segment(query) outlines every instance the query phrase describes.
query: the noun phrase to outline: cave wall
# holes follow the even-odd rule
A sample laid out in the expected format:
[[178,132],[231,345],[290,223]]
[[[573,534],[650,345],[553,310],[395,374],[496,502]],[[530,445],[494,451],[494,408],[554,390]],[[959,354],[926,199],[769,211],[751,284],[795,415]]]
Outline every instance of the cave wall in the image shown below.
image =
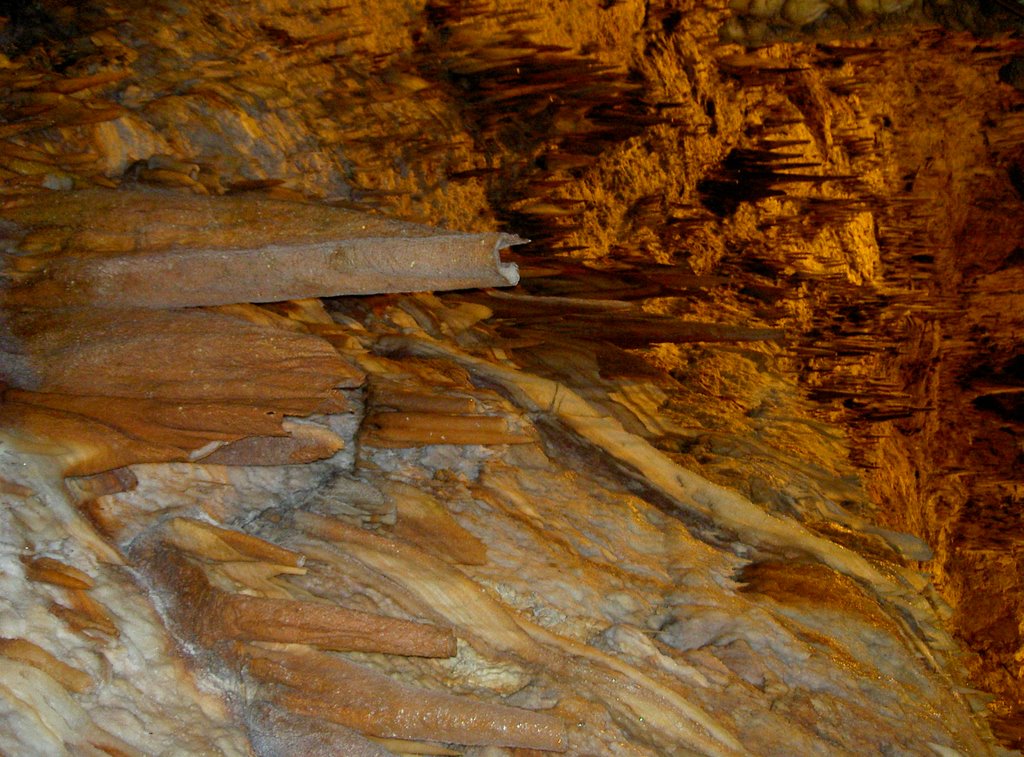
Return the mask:
[[[1022,45],[1010,31],[979,39],[969,13],[952,14],[905,4],[753,24],[743,9],[624,1],[601,4],[267,3],[242,5],[172,2],[36,3],[11,14],[2,32],[0,176],[8,205],[30,192],[156,186],[206,196],[251,193],[278,199],[312,198],[454,229],[515,232],[534,241],[515,252],[531,295],[633,300],[641,312],[634,321],[602,326],[602,336],[675,383],[659,412],[696,431],[683,441],[668,434],[654,444],[679,462],[777,512],[793,512],[800,466],[777,464],[782,454],[828,469],[840,481],[864,480],[830,497],[879,527],[916,534],[936,552],[917,566],[932,571],[977,687],[996,693],[996,728],[1008,744],[1020,745],[1022,631],[1020,386],[1022,94],[999,78]],[[593,320],[542,310],[508,312],[506,330],[543,340],[592,338]],[[752,347],[730,332],[722,342],[664,337],[664,318],[775,332]],[[60,235],[43,230],[18,241],[24,254],[58,254]],[[537,372],[557,371],[557,359],[539,350],[529,358]],[[723,451],[722,434],[755,439],[745,451]],[[798,427],[819,423],[844,429],[840,439]],[[800,519],[838,539],[833,522]]]

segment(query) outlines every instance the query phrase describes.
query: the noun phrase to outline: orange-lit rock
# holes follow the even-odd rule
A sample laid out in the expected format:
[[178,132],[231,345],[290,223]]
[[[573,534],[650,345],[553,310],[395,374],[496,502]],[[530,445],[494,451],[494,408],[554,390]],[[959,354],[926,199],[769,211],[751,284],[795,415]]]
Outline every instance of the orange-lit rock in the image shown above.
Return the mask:
[[[721,4],[581,3],[202,4],[186,0],[151,9],[106,2],[13,4],[0,35],[0,208],[5,298],[0,503],[0,751],[14,753],[482,753],[563,749],[569,754],[996,754],[1021,740],[1020,240],[1024,238],[1021,92],[1009,83],[1024,51],[1012,3],[797,0]],[[397,247],[375,260],[380,229],[409,230],[375,214],[476,234],[411,235],[432,260],[465,261],[448,242],[475,239],[492,280],[503,230],[533,239],[509,254],[524,274],[519,290],[309,298],[339,290],[335,262],[387,275],[385,290],[466,285],[465,279],[409,276]],[[452,657],[368,652],[390,627]],[[355,218],[371,236],[340,241],[328,228]]]

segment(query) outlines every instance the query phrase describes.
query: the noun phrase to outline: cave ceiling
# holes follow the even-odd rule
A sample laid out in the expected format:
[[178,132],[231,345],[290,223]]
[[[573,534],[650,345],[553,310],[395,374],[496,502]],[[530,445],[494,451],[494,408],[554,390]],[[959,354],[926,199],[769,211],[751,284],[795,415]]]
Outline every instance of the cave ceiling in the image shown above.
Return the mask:
[[791,754],[1000,754],[1024,744],[1024,5],[933,0],[521,1],[516,0],[41,1],[0,4],[0,663],[0,752],[14,754]]

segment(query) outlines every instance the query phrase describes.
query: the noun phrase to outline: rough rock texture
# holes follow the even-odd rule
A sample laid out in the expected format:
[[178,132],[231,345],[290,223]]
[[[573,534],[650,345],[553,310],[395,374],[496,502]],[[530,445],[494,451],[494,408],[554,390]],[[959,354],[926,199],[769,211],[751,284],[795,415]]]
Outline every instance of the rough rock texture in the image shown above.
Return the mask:
[[[193,330],[191,348],[163,326],[175,311],[91,313],[79,320],[4,314],[4,371],[3,522],[4,752],[42,752],[348,753],[562,749],[581,754],[993,753],[988,721],[1004,745],[1022,745],[1021,313],[1024,174],[1022,95],[1012,84],[1020,37],[992,33],[998,23],[972,3],[577,3],[134,3],[121,0],[66,5],[48,0],[18,8],[0,32],[0,175],[6,219],[42,193],[155,186],[187,196],[231,195],[240,204],[309,199],[469,232],[511,231],[534,241],[515,253],[524,277],[519,291],[349,298],[189,311],[185,319],[225,327]],[[452,659],[314,650],[323,627],[287,626],[311,643],[282,650],[252,622],[271,600],[332,605],[454,634]],[[65,228],[26,235],[7,222],[9,287],[43,261],[83,252]],[[160,364],[113,358],[90,341],[96,331],[167,347]],[[243,630],[221,640],[185,609],[198,590]],[[273,360],[284,344],[311,350],[323,366]],[[345,707],[349,665],[358,665],[364,705]],[[188,366],[193,385],[160,387],[166,365]],[[183,563],[168,575],[147,556],[170,548]],[[265,347],[231,358],[243,332]]]

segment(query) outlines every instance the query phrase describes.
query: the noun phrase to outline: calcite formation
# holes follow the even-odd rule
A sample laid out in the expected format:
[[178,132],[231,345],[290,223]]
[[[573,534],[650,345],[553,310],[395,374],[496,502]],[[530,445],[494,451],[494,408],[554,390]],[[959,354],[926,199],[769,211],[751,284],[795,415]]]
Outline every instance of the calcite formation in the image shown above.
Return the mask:
[[[547,371],[523,370],[516,346],[500,357],[497,338],[474,302],[450,303],[424,295],[377,304],[378,324],[341,353],[373,378],[346,441],[356,453],[302,466],[227,467],[203,462],[139,464],[69,481],[70,493],[50,491],[83,535],[76,566],[59,569],[43,554],[22,574],[32,587],[55,581],[69,597],[55,602],[50,617],[73,631],[56,649],[64,657],[102,655],[97,638],[120,645],[122,623],[143,623],[136,613],[92,599],[104,561],[125,559],[160,600],[168,632],[186,649],[197,676],[216,673],[239,724],[222,711],[215,716],[236,741],[229,754],[250,742],[260,753],[275,754],[262,723],[284,721],[297,733],[318,733],[326,751],[381,750],[412,754],[487,745],[575,753],[661,754],[682,749],[706,755],[832,749],[861,753],[897,746],[914,754],[930,747],[978,754],[992,749],[950,685],[952,645],[920,591],[926,584],[883,539],[867,557],[801,526],[809,513],[769,513],[735,491],[715,485],[652,447],[642,418],[661,417],[657,436],[685,434],[683,425],[658,411],[671,378],[599,375],[593,363],[549,351]],[[62,681],[77,676],[27,652],[24,638],[8,657]],[[460,417],[514,429],[520,438],[461,437]],[[40,494],[27,487],[9,450],[6,478],[21,489],[23,505],[9,517],[26,518]],[[391,412],[407,437],[380,437],[379,416]],[[66,734],[69,744],[106,744],[103,734]],[[829,487],[829,475],[818,470],[807,481]],[[410,312],[431,319],[424,330],[408,319]],[[818,712],[836,712],[826,726]]]
[[[361,385],[363,373],[340,357],[326,338],[283,316],[253,308],[246,303],[341,294],[453,289],[517,283],[516,265],[501,263],[498,252],[517,238],[502,234],[451,234],[342,209],[275,200],[194,197],[157,190],[126,192],[95,190],[78,193],[47,193],[10,203],[3,213],[8,224],[2,323],[3,365],[0,376],[10,387],[2,412],[8,426],[61,450],[68,472],[89,473],[144,460],[207,459],[211,462],[296,464],[329,457],[345,444],[329,429],[287,420],[286,416],[345,412],[341,389]],[[215,311],[197,306],[227,306]]]
[[1020,742],[1020,426],[1021,96],[1004,74],[1023,51],[1010,12],[966,2],[731,2],[694,7],[627,0],[600,4],[389,2],[381,4],[159,2],[146,9],[118,0],[64,5],[46,0],[15,9],[0,30],[0,291],[0,752],[15,754],[501,755],[836,754],[1001,755]]
[[289,300],[311,297],[403,291],[439,291],[477,287],[513,285],[519,281],[516,266],[500,262],[499,251],[522,240],[507,234],[452,234],[416,224],[397,222],[350,210],[303,203],[236,197],[205,198],[158,190],[120,192],[90,191],[61,194],[48,193],[18,203],[4,213],[13,261],[3,275],[11,282],[4,292],[5,304],[50,307],[175,308]]

